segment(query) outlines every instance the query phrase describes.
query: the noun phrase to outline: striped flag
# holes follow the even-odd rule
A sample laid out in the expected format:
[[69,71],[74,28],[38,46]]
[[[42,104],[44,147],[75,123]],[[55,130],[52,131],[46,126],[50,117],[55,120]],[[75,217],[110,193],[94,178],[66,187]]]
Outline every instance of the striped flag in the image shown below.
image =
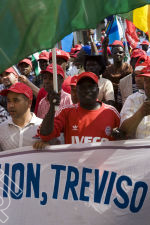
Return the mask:
[[107,33],[109,36],[109,44],[111,44],[116,40],[121,40],[123,37],[123,31],[120,23],[117,16],[116,15],[113,19],[112,17],[112,21],[110,21],[109,25],[106,31],[106,35]]

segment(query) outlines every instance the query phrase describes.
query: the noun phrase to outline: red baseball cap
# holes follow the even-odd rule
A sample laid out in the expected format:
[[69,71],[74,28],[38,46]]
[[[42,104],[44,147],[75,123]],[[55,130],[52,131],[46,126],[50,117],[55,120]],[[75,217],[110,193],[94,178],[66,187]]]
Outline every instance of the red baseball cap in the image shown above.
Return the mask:
[[75,48],[72,48],[70,52],[70,57],[75,58],[77,57],[77,54],[81,51]]
[[144,41],[139,45],[148,45],[149,47],[149,42],[148,41]]
[[[53,64],[51,64],[47,66],[46,70],[43,70],[39,73],[44,74],[46,72],[48,72],[52,74],[53,74]],[[57,74],[61,75],[64,79],[65,76],[64,72],[61,66],[59,65],[57,65]]]
[[49,60],[49,52],[45,51],[42,51],[39,56],[39,59],[38,60],[42,59],[47,60]]
[[80,51],[82,47],[80,44],[76,44],[74,47],[75,49]]
[[76,86],[78,77],[78,75],[74,75],[71,79],[70,86]]
[[23,94],[28,98],[31,100],[33,99],[33,96],[32,91],[30,87],[23,83],[18,82],[12,85],[11,86],[9,89],[5,89],[0,92],[0,95],[7,96],[8,92],[10,91],[16,93]]
[[122,42],[123,41],[116,40],[109,46],[118,46],[118,45],[124,48],[124,46]]
[[25,63],[31,66],[32,69],[32,63],[30,59],[26,58],[22,60],[17,64]]
[[[66,52],[60,49],[57,49],[56,47],[56,58],[62,58],[67,61],[71,58],[70,57],[69,53]],[[50,52],[49,57],[49,59],[52,59],[52,52]]]
[[5,70],[5,72],[9,73],[13,73],[14,75],[18,77],[18,75],[16,71],[15,71],[13,67],[11,67]]
[[146,55],[141,55],[138,59],[135,65],[135,72],[136,74],[140,72],[143,68],[148,66],[149,63],[150,65],[150,57]]
[[78,75],[77,79],[77,83],[75,84],[79,84],[78,83],[81,79],[86,77],[91,78],[97,85],[98,83],[98,77],[96,76],[97,75],[91,72],[82,72],[82,73]]
[[69,76],[64,80],[64,81],[62,85],[62,88],[65,92],[70,94],[71,93],[71,89],[70,85],[71,79],[73,77]]
[[141,69],[140,74],[136,75],[136,77],[150,77],[150,65],[146,66]]
[[131,58],[135,58],[139,57],[143,55],[146,55],[146,52],[141,49],[135,48],[137,49],[133,49],[130,56]]
[[143,76],[147,76],[150,77],[150,57],[148,56],[141,56],[138,60],[135,66],[135,73],[137,77]]

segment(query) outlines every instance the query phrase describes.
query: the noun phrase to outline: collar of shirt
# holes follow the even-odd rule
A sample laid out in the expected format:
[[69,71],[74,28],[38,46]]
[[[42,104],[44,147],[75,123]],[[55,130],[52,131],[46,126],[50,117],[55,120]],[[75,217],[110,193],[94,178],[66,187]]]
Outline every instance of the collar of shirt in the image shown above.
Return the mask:
[[[36,115],[34,113],[30,113],[32,114],[32,117],[30,121],[25,127],[31,124],[35,124],[37,119]],[[12,125],[18,127],[20,126],[18,126],[12,121],[12,117],[9,117],[7,121],[8,121],[8,125]]]
[[145,91],[143,89],[139,89],[138,91],[140,94],[144,94],[146,98]]

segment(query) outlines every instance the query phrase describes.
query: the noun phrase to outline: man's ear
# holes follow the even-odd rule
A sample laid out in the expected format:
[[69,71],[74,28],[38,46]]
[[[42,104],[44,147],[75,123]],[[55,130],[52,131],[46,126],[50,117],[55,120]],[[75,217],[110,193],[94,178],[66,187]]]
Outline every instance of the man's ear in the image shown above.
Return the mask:
[[30,108],[32,105],[32,100],[29,99],[28,101],[29,103]]

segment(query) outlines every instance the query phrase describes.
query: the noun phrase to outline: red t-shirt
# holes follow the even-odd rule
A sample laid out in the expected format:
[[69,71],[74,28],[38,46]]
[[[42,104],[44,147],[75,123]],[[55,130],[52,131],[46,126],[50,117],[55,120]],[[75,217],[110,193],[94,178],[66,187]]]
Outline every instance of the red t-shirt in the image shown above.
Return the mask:
[[109,105],[102,103],[100,109],[94,110],[88,110],[84,109],[77,104],[78,105],[73,105],[62,110],[58,116],[54,118],[54,128],[53,132],[49,135],[48,136],[44,136],[40,135],[41,139],[45,141],[51,140],[52,138],[60,136],[60,132],[64,132],[65,140],[65,144],[73,144],[99,142],[109,140],[114,140],[111,136],[112,129],[116,127],[119,127],[120,123],[120,116],[117,110],[113,107]]

